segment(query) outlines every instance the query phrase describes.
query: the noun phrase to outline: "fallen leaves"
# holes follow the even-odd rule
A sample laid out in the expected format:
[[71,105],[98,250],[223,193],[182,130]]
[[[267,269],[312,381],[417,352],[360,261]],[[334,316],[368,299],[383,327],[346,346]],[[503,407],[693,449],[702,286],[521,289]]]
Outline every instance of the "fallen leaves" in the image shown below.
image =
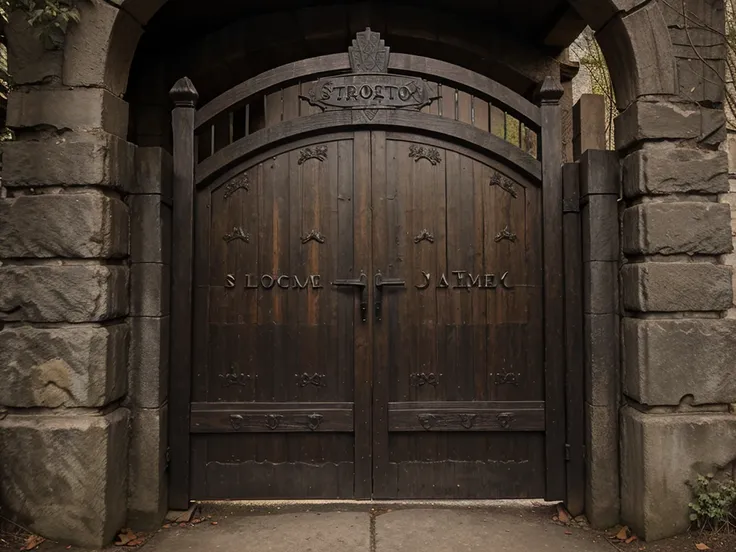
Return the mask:
[[114,544],[121,547],[123,546],[132,548],[141,546],[146,543],[146,538],[144,534],[137,534],[130,529],[122,529],[118,534]]
[[626,541],[629,537],[629,533],[628,535],[629,530],[628,526],[623,526],[615,536],[615,538],[622,541]]
[[564,524],[569,524],[571,521],[571,516],[564,506],[565,505],[559,504],[557,506],[557,517],[560,522]]
[[27,537],[27,538],[21,551],[30,551],[35,549],[47,540],[45,538],[37,535],[31,535]]
[[700,551],[705,551],[710,550],[710,547],[703,543],[699,543],[695,544],[696,549]]

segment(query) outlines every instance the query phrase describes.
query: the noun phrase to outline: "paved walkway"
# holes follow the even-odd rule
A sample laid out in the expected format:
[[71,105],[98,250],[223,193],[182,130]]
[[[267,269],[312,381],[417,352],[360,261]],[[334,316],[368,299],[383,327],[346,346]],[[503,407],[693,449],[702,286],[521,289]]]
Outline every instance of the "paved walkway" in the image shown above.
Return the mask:
[[569,528],[552,521],[555,507],[512,504],[447,508],[424,506],[408,508],[401,505],[373,506],[367,505],[319,507],[309,506],[288,506],[268,510],[229,505],[205,506],[203,514],[211,517],[199,525],[163,529],[143,547],[143,552],[360,552],[593,552],[614,552],[614,548],[598,533],[579,527]]

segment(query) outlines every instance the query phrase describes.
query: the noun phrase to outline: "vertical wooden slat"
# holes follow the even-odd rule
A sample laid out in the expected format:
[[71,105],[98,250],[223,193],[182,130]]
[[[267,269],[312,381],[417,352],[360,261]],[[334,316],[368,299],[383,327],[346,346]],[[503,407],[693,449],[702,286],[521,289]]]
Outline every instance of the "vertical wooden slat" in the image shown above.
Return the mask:
[[368,309],[364,323],[359,309],[355,309],[354,322],[354,342],[353,357],[354,361],[355,477],[354,492],[355,498],[370,498],[372,489],[372,415],[373,339],[370,313],[371,287],[370,269],[372,261],[370,248],[373,223],[371,219],[371,136],[369,132],[355,133],[353,144],[352,210],[350,219],[353,225],[353,277],[357,277],[363,269],[368,276]]
[[189,436],[189,407],[191,388],[193,261],[194,231],[194,126],[195,110],[198,94],[189,78],[181,78],[172,88],[170,95],[175,105],[172,116],[174,165],[173,178],[173,187],[171,303],[171,344],[170,359],[171,365],[169,403],[170,420],[169,429],[171,452],[169,504],[170,508],[184,510],[188,508],[189,502],[190,457]]
[[583,349],[580,345],[583,341],[582,270],[582,246],[580,204],[580,168],[578,163],[570,163],[563,166],[563,219],[565,282],[565,323],[567,414],[567,479],[566,506],[573,516],[581,515],[584,511],[585,483],[584,436],[584,366]]
[[566,428],[565,423],[565,364],[563,242],[562,137],[562,122],[560,100],[564,92],[558,78],[547,76],[540,90],[542,127],[543,213],[543,229],[545,308],[544,318],[545,332],[546,441],[546,500],[564,500],[566,486],[565,461]]

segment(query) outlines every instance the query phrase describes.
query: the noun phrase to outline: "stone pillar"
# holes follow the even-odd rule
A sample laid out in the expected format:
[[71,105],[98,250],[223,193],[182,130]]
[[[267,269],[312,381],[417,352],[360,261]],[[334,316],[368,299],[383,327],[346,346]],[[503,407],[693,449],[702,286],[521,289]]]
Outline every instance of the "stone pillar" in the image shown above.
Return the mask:
[[136,529],[149,530],[157,527],[167,511],[167,436],[170,304],[171,220],[171,191],[172,161],[170,155],[160,148],[138,148],[136,159],[136,179],[126,201],[130,208],[131,222],[130,264],[131,268],[131,338],[129,362],[129,393],[125,404],[131,409],[132,429],[130,456],[130,485],[128,503],[128,525]]
[[[695,2],[688,0],[689,19],[671,7],[661,7],[673,41],[677,74],[675,94],[663,97],[639,97],[618,119],[616,131],[617,147],[627,153],[623,161],[623,185],[627,206],[623,220],[623,249],[628,262],[621,272],[625,313],[623,324],[623,391],[627,405],[621,412],[621,436],[622,518],[642,537],[652,541],[684,531],[689,527],[688,505],[693,495],[688,485],[698,475],[726,469],[736,457],[736,418],[727,405],[736,401],[736,385],[732,370],[736,362],[736,322],[725,317],[733,303],[732,272],[722,256],[732,251],[731,223],[729,205],[719,202],[719,195],[728,192],[727,159],[721,147],[725,137],[725,118],[720,106],[722,91],[717,75],[709,74],[710,68],[722,67],[723,44],[717,32],[694,23],[704,16],[710,24],[722,27],[722,1]],[[705,65],[691,48],[695,44],[701,55],[715,63]]]
[[619,331],[620,319],[618,275],[620,266],[619,215],[620,173],[618,155],[612,151],[588,150],[582,155],[580,163],[581,179],[581,212],[583,235],[583,293],[585,369],[586,453],[586,514],[592,525],[598,528],[608,528],[618,523],[620,515],[618,417],[620,402]]
[[583,153],[588,150],[605,150],[609,148],[606,139],[606,116],[605,97],[597,94],[582,94],[579,100],[573,107],[573,136],[572,141],[573,157],[575,161],[579,160]]
[[123,200],[134,179],[134,146],[126,142],[129,106],[117,95],[99,86],[62,87],[62,52],[45,50],[14,14],[10,32],[10,65],[17,82],[8,102],[8,125],[15,131],[17,140],[3,144],[3,187],[0,202],[0,380],[0,501],[19,523],[44,536],[72,544],[95,547],[109,543],[126,520],[130,415],[122,403],[128,391],[127,371],[129,294],[129,208]]

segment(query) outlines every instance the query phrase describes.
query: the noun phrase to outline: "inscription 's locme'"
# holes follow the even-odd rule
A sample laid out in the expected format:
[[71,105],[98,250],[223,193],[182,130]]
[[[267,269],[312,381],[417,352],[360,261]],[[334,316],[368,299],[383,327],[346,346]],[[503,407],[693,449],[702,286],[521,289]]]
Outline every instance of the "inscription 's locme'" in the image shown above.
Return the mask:
[[233,289],[237,287],[241,284],[246,289],[264,289],[268,290],[276,288],[285,289],[323,289],[320,275],[309,275],[305,277],[301,277],[297,275],[274,275],[266,274],[259,276],[252,274],[246,274],[243,282],[239,282],[238,278],[232,274],[227,274],[225,280],[225,289]]

